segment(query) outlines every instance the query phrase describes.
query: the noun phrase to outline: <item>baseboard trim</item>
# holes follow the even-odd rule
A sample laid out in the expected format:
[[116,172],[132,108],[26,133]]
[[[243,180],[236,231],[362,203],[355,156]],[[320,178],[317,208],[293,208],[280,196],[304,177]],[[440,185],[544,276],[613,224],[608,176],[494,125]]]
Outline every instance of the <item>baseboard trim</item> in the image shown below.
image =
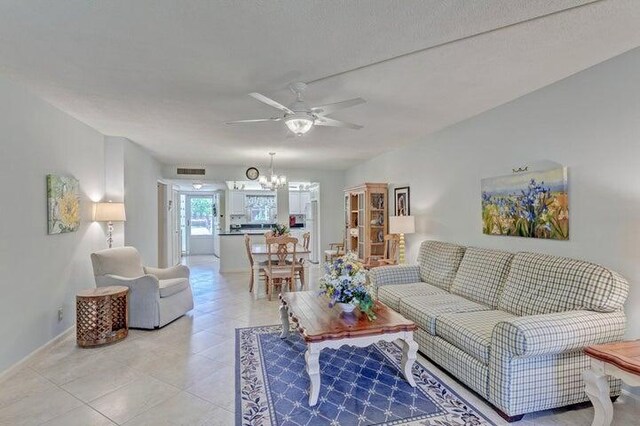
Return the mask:
[[75,325],[73,325],[41,346],[30,353],[19,361],[0,373],[0,383],[12,375],[39,354],[44,351],[52,347],[74,332],[75,328]]

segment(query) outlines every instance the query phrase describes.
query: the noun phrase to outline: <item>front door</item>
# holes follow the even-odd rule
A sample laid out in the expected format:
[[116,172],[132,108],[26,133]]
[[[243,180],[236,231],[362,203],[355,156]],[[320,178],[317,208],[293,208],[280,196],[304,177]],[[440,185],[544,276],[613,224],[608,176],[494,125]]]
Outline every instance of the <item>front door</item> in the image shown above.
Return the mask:
[[217,213],[217,208],[214,195],[186,195],[186,233],[187,253],[190,255],[195,255],[214,254],[214,240],[215,220]]

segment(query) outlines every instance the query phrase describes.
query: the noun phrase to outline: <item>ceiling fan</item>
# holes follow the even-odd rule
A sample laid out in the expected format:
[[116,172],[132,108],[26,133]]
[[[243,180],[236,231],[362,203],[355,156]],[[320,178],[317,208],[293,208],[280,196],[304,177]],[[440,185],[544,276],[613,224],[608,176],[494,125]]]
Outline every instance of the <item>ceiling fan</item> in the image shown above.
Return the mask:
[[296,95],[296,99],[288,108],[274,100],[256,92],[248,94],[252,97],[261,102],[280,110],[283,114],[278,116],[267,118],[230,121],[225,124],[237,124],[261,122],[271,122],[284,121],[289,130],[295,134],[300,136],[306,133],[314,126],[322,126],[348,128],[358,130],[364,126],[334,119],[326,116],[336,111],[358,105],[367,102],[361,98],[356,98],[330,104],[313,107],[307,106],[303,99],[303,94],[307,86],[304,82],[298,82],[290,85],[290,89]]

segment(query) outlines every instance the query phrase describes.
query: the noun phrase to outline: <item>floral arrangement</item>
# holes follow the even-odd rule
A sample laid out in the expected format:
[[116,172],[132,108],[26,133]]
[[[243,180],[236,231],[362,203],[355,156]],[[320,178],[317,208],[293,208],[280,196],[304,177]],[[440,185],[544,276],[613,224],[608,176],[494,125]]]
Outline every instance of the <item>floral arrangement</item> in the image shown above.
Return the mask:
[[287,226],[279,224],[274,224],[272,228],[275,237],[283,236],[289,234],[289,229]]
[[376,316],[373,308],[375,304],[367,286],[367,273],[362,264],[355,254],[349,252],[345,255],[325,264],[325,274],[320,280],[321,295],[326,295],[330,300],[329,307],[333,307],[337,303],[353,304],[358,306],[361,312],[368,316],[368,320],[374,320]]

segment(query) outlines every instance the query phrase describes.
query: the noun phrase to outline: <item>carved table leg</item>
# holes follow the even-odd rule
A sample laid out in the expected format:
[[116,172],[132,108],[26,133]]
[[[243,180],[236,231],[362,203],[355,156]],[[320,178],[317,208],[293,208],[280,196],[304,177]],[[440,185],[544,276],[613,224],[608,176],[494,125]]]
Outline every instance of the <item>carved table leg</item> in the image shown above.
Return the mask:
[[407,333],[407,336],[403,339],[403,343],[401,367],[406,380],[414,388],[416,385],[412,372],[412,368],[417,356],[418,345],[413,339],[413,333]]
[[287,306],[285,304],[281,304],[280,309],[280,314],[282,325],[282,331],[280,337],[281,338],[283,339],[288,338],[290,331],[289,319],[288,310]]
[[309,406],[315,406],[318,400],[320,387],[320,377],[319,356],[321,348],[314,344],[310,343],[307,346],[308,348],[305,354],[306,365],[306,369],[310,379],[309,402]]
[[592,369],[583,371],[583,378],[585,382],[585,390],[594,407],[594,418],[592,426],[609,426],[613,418],[613,406],[610,397],[610,391],[607,374]]

